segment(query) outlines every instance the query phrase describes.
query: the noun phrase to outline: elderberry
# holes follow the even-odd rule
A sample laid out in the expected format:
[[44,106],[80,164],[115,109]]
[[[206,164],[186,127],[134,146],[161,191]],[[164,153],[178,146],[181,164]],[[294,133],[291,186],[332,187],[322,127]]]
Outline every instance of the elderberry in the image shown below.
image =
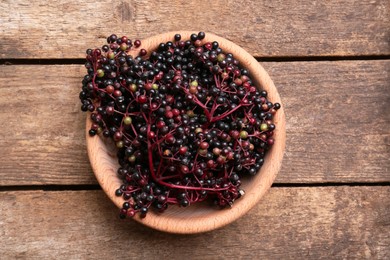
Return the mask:
[[[85,67],[87,72],[82,81],[82,87],[79,96],[82,111],[89,111],[92,123],[89,136],[101,135],[114,141],[118,151],[117,155],[120,166],[117,176],[122,180],[122,185],[115,190],[115,195],[125,200],[119,214],[120,218],[131,217],[137,214],[144,218],[151,208],[163,213],[172,203],[184,207],[206,200],[212,201],[220,207],[232,206],[235,200],[244,195],[244,191],[240,188],[242,178],[256,175],[263,164],[265,155],[275,142],[274,133],[276,126],[272,119],[281,106],[267,99],[268,93],[253,84],[250,71],[240,66],[238,60],[230,53],[225,53],[217,41],[207,42],[205,32],[200,32],[185,39],[179,34],[174,35],[171,41],[159,43],[157,50],[143,50],[141,40],[132,41],[126,36],[119,37],[113,33],[107,39],[107,44],[100,49],[87,49]],[[139,52],[133,56],[129,54],[132,49]]]

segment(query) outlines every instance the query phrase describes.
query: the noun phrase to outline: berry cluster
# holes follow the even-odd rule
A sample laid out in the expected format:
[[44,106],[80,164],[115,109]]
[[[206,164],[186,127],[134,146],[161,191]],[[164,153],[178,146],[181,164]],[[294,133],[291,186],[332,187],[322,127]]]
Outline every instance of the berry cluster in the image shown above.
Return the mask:
[[[151,206],[162,213],[171,203],[186,207],[193,203],[208,200],[221,207],[229,206],[245,192],[239,188],[244,175],[255,175],[263,164],[265,154],[274,142],[273,135],[275,126],[272,120],[281,104],[267,101],[267,92],[254,86],[248,70],[239,66],[239,62],[229,53],[224,53],[217,42],[205,42],[205,33],[200,32],[185,40],[177,33],[171,41],[160,44],[157,49],[148,54],[139,40],[133,42],[125,36],[119,38],[114,34],[107,38],[107,44],[100,49],[88,49],[85,67],[89,73],[84,77],[80,94],[82,111],[90,111],[93,124],[88,133],[92,136],[100,134],[113,140],[118,148],[117,154],[120,166],[117,173],[124,182],[116,191],[116,196],[123,196],[125,202],[120,212],[120,217],[133,216],[139,211],[141,217],[145,217]],[[135,57],[131,56],[128,51],[135,48],[139,54]]]

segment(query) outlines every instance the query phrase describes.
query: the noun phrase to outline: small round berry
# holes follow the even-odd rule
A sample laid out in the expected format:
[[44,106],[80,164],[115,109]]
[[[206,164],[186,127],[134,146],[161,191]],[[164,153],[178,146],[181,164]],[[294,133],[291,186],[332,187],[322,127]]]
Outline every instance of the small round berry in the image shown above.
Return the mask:
[[240,179],[238,175],[234,173],[234,174],[231,175],[229,179],[234,182],[238,181]]
[[221,149],[220,149],[216,147],[213,149],[213,154],[217,156],[219,156],[221,153]]
[[208,160],[206,166],[211,169],[215,167],[215,162],[212,160]]
[[260,131],[263,131],[261,132],[266,131],[268,130],[268,125],[266,123],[262,123],[260,126]]
[[144,95],[142,95],[138,97],[138,102],[141,104],[145,104],[147,101],[147,97]]
[[115,141],[119,141],[122,140],[123,135],[122,132],[118,131],[114,133],[114,137],[113,137]]
[[202,32],[199,32],[197,37],[199,40],[203,40],[205,37],[205,33],[201,31]]
[[244,130],[240,132],[240,137],[241,139],[245,139],[248,138],[248,132]]
[[274,144],[274,139],[273,138],[269,138],[267,141],[267,144],[271,146],[272,145]]
[[137,40],[134,41],[134,45],[137,49],[140,45],[141,47],[141,41],[137,39]]
[[106,109],[106,113],[109,115],[113,115],[115,111],[114,107],[110,106],[107,106]]
[[116,41],[117,39],[117,35],[113,34],[109,36],[107,40],[108,43],[112,43]]
[[113,60],[115,57],[115,53],[111,51],[110,50],[107,54],[107,58],[111,60]]
[[138,88],[136,84],[131,84],[129,87],[130,91],[134,93],[136,92]]
[[130,208],[130,203],[128,202],[124,202],[122,207],[124,208],[122,209],[126,209],[126,210]]
[[240,132],[237,131],[237,130],[233,130],[230,132],[230,136],[234,139],[236,139],[240,138]]
[[113,96],[115,97],[119,97],[122,96],[122,92],[120,90],[116,90],[113,92]]
[[132,156],[129,156],[128,160],[130,163],[134,163],[136,160],[136,156],[134,155],[130,155]]
[[179,41],[181,40],[181,35],[179,34],[175,34],[174,39],[174,40],[178,42]]
[[201,127],[197,127],[194,132],[195,132],[195,134],[203,133],[203,129]]
[[180,111],[179,110],[175,108],[176,109],[172,109],[173,116],[176,117],[180,115]]
[[142,207],[140,210],[141,217],[145,217],[148,212],[148,208],[146,207]]
[[122,43],[120,46],[120,48],[122,51],[126,51],[128,47],[126,43]]
[[221,53],[219,55],[218,53],[217,60],[219,62],[220,62],[224,61],[226,57],[225,54]]
[[189,171],[189,167],[185,165],[181,165],[180,170],[183,174],[187,174]]
[[209,143],[205,142],[200,143],[200,146],[198,146],[202,149],[207,149],[209,147]]
[[126,116],[125,118],[124,116],[123,123],[126,125],[131,125],[132,123],[132,118],[130,116]]
[[184,200],[181,200],[180,204],[182,207],[186,207],[189,206],[190,203],[189,202],[187,199],[182,199]]
[[161,129],[166,125],[164,121],[159,121],[156,123],[156,127],[159,129]]
[[187,153],[188,149],[188,147],[187,146],[183,146],[179,148],[179,152],[181,155],[185,155]]
[[155,138],[156,136],[155,132],[151,131],[148,133],[148,137],[151,139]]
[[198,154],[202,156],[206,156],[208,151],[205,149],[198,149]]
[[93,52],[94,55],[99,56],[101,55],[101,50],[99,49],[95,49]]
[[141,55],[139,56],[144,56],[148,53],[147,52],[145,49],[141,49],[139,54]]
[[130,209],[130,210],[127,211],[127,216],[129,217],[133,217],[135,215],[135,211]]
[[221,155],[217,158],[217,163],[221,165],[225,163],[226,161],[226,157],[225,157]]
[[97,132],[96,130],[92,129],[89,130],[89,135],[91,136],[95,136]]
[[115,191],[115,195],[119,197],[120,196],[122,196],[123,192],[121,189],[118,189]]
[[167,110],[167,112],[166,110],[164,116],[165,114],[165,117],[169,118],[173,118],[174,116],[172,111]]
[[122,42],[126,43],[128,39],[127,36],[122,36],[121,39]]
[[250,168],[248,172],[249,174],[253,176],[257,174],[257,172],[255,168]]
[[194,42],[198,39],[198,35],[196,34],[191,34],[190,39],[192,39],[190,40]]
[[104,130],[103,133],[104,138],[105,137],[109,137],[110,136],[110,132],[108,130]]
[[158,202],[163,203],[165,203],[167,201],[167,197],[163,195],[159,195],[157,198]]
[[103,70],[101,69],[99,69],[95,72],[97,73],[97,77],[102,78],[100,77],[104,77],[105,74]]

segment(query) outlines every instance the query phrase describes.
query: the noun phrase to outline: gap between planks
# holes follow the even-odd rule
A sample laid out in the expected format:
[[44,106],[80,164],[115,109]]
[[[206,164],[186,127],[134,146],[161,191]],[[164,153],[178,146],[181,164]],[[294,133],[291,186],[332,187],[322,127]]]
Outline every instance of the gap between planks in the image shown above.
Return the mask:
[[[296,56],[282,56],[268,57],[256,56],[255,59],[260,62],[303,62],[314,61],[312,62],[321,61],[355,61],[367,60],[365,61],[373,60],[371,61],[380,60],[386,60],[390,59],[390,55],[363,55],[359,56],[302,56],[304,57]],[[63,65],[80,64],[80,65],[85,63],[85,59],[77,58],[71,59],[0,59],[0,65]]]
[[[15,185],[13,186],[0,186],[0,192],[19,191],[76,191],[101,190],[101,187],[98,185],[25,185],[27,186],[19,185]],[[271,188],[310,188],[333,187],[381,187],[390,186],[390,182],[381,182],[365,183],[361,182],[351,183],[336,183],[328,182],[326,183],[274,183]]]

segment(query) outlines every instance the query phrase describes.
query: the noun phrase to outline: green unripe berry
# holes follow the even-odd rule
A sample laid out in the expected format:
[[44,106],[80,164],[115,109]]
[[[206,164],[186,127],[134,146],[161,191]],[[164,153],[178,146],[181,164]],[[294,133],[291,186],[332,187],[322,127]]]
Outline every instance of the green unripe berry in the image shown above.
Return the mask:
[[226,57],[225,54],[221,53],[219,54],[218,54],[217,58],[218,62],[223,62],[221,61],[225,60]]
[[208,152],[207,149],[198,149],[198,154],[205,156],[207,153]]
[[98,69],[97,72],[97,77],[101,78],[102,77],[104,76],[104,71],[102,69]]
[[187,113],[187,115],[191,118],[195,116],[195,114],[193,110],[188,110]]
[[196,86],[192,86],[192,84],[189,88],[189,92],[192,94],[196,94],[198,91]]
[[204,132],[203,131],[203,129],[199,127],[195,129],[195,132],[196,134]]
[[263,131],[267,131],[268,129],[268,125],[266,123],[262,123],[260,126],[260,129],[263,133]]
[[136,84],[131,84],[129,88],[131,92],[135,93],[136,92],[138,88]]
[[248,136],[248,132],[244,130],[240,132],[240,138],[242,139],[246,139]]
[[126,116],[123,120],[123,123],[126,125],[131,125],[132,123],[132,118],[130,116]]
[[127,44],[126,43],[122,43],[120,46],[120,48],[122,51],[126,51],[127,49]]
[[131,155],[128,159],[128,161],[132,163],[136,161],[136,157],[133,155]]
[[114,52],[110,51],[109,53],[108,51],[107,58],[110,59],[114,59],[115,57],[115,56]]
[[198,86],[198,82],[195,80],[191,82],[190,85],[194,87],[197,87]]
[[122,149],[124,145],[123,141],[120,141],[116,142],[116,147],[120,149],[121,147]]

